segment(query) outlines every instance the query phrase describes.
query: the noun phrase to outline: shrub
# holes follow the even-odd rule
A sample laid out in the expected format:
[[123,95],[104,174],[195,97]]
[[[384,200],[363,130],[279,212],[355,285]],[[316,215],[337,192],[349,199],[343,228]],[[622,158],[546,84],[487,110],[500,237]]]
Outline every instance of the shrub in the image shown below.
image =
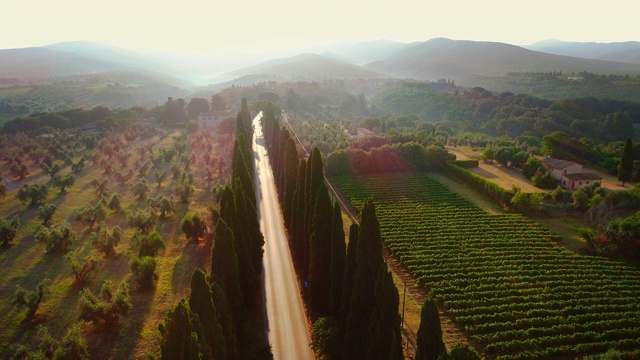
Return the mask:
[[544,189],[553,189],[559,185],[559,181],[552,176],[549,171],[542,171],[540,168],[534,175],[531,179],[533,185],[539,188]]
[[76,284],[82,285],[86,280],[89,274],[95,267],[99,260],[94,256],[90,256],[82,260],[78,260],[79,248],[77,250],[67,255],[67,260],[71,268],[71,271],[75,278]]
[[48,291],[48,288],[51,282],[49,279],[44,279],[46,280],[41,281],[34,290],[27,290],[18,285],[14,294],[14,299],[13,304],[19,307],[26,307],[28,310],[28,318],[34,315],[38,308],[40,303]]
[[121,211],[122,210],[121,205],[121,198],[118,192],[114,193],[113,193],[107,204],[107,207],[111,210],[117,211]]
[[82,332],[83,331],[79,324],[72,326],[62,340],[59,348],[57,349],[53,358],[57,360],[60,359],[67,359],[82,360],[90,358],[87,341]]
[[154,258],[150,256],[145,256],[141,258],[136,257],[132,259],[130,266],[132,271],[137,277],[137,283],[140,289],[144,290],[153,289],[154,283],[158,278],[155,273],[156,263]]
[[48,226],[50,221],[53,216],[53,215],[57,209],[56,205],[52,203],[51,203],[40,206],[38,209],[38,217],[43,220],[43,224],[44,226]]
[[30,201],[29,205],[32,206],[42,201],[47,197],[48,191],[48,187],[45,185],[25,185],[21,187],[16,196],[21,202],[25,204]]
[[129,214],[127,218],[129,225],[137,228],[144,234],[148,233],[155,226],[156,220],[155,214],[149,209],[139,210],[134,213]]
[[154,257],[156,256],[158,252],[165,249],[165,242],[162,236],[159,232],[155,230],[145,235],[141,235],[139,238],[140,242],[140,246],[138,254],[139,257],[145,257],[149,256]]
[[175,202],[172,196],[159,196],[152,199],[148,200],[148,205],[156,210],[160,212],[160,216],[164,218],[166,217],[168,213],[172,213],[175,212]]
[[474,159],[469,159],[467,160],[456,160],[449,162],[452,164],[458,166],[462,168],[471,168],[478,167],[479,165],[479,161]]
[[20,221],[17,215],[11,220],[9,220],[4,218],[0,218],[0,245],[7,246],[15,237],[17,229],[20,225]]
[[109,328],[118,323],[120,315],[125,315],[132,307],[129,296],[129,288],[126,282],[123,282],[117,287],[111,280],[106,280],[101,287],[99,296],[94,295],[88,288],[83,289],[81,293],[81,311],[80,318],[87,321],[91,322],[96,326],[100,328]]
[[115,255],[115,248],[122,240],[123,235],[121,228],[117,225],[110,230],[106,225],[101,225],[99,229],[92,234],[92,240],[103,253],[108,257]]
[[532,156],[527,159],[522,168],[523,174],[525,177],[530,179],[532,177],[539,171],[537,170],[544,169],[545,172],[547,170],[546,169],[541,161],[535,157]]
[[142,179],[143,180],[138,180],[133,186],[132,190],[134,195],[135,194],[138,198],[139,200],[143,200],[146,198],[148,191],[149,193],[149,188],[146,182],[146,180]]
[[76,235],[67,222],[64,222],[55,228],[49,229],[45,227],[41,226],[35,236],[36,240],[45,244],[50,252],[60,252],[66,250],[76,238]]
[[206,221],[204,219],[200,214],[196,212],[197,213],[190,213],[185,215],[181,221],[180,225],[181,229],[185,234],[186,236],[191,238],[193,242],[198,242],[198,237],[204,237],[206,233],[207,227]]
[[572,195],[571,191],[566,190],[562,189],[560,185],[557,185],[555,189],[551,192],[551,196],[554,201],[557,202],[568,202],[572,200]]

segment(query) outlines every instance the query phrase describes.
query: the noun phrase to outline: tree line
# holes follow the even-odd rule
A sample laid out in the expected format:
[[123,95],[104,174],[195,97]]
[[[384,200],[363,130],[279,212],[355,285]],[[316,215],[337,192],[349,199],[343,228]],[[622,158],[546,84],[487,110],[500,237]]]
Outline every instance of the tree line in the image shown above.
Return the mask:
[[[365,202],[360,212],[360,224],[354,223],[349,230],[347,246],[340,205],[337,201],[332,206],[324,178],[322,155],[316,147],[307,159],[299,159],[296,144],[286,128],[282,127],[272,110],[268,108],[262,119],[263,128],[285,221],[289,236],[290,249],[296,270],[303,282],[303,296],[313,322],[312,344],[317,356],[322,359],[404,359],[399,314],[399,295],[382,254],[382,239],[374,202],[370,199]],[[437,306],[431,297],[423,310],[423,320],[418,336],[418,352],[415,359],[480,359],[472,348],[462,345],[456,346],[449,355],[444,345]]]
[[161,327],[161,359],[266,359],[272,357],[268,346],[262,336],[262,300],[261,289],[263,236],[260,230],[257,216],[252,159],[251,138],[252,134],[251,115],[244,98],[236,120],[236,133],[232,158],[232,180],[219,193],[219,206],[212,211],[217,218],[214,241],[211,252],[211,271],[208,277],[200,268],[194,271],[191,282],[191,293],[188,300],[183,299],[170,311]]

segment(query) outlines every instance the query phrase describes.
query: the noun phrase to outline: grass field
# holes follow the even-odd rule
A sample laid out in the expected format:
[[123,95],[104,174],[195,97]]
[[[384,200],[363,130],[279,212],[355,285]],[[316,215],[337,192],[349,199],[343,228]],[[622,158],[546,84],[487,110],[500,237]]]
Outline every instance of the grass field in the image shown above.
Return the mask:
[[389,174],[361,177],[335,177],[334,182],[357,208],[368,197],[374,197],[384,242],[423,285],[435,292],[444,310],[470,337],[489,359],[535,359],[570,358],[602,353],[610,349],[631,350],[640,347],[640,306],[636,300],[640,295],[640,268],[636,265],[594,256],[579,255],[557,244],[556,236],[532,221],[520,215],[486,212],[432,178],[422,174]]
[[[164,218],[158,217],[155,227],[165,239],[167,248],[156,257],[158,280],[153,291],[142,291],[136,288],[136,281],[130,270],[130,257],[137,254],[133,228],[127,222],[127,213],[147,207],[147,201],[137,199],[130,186],[139,179],[145,179],[149,187],[148,198],[160,195],[175,195],[171,170],[174,163],[184,170],[185,164],[174,161],[160,163],[156,169],[169,175],[157,185],[153,169],[140,176],[136,163],[141,157],[136,149],[150,144],[154,154],[173,147],[178,131],[163,137],[158,136],[127,142],[123,152],[128,161],[126,165],[119,164],[115,158],[105,161],[113,164],[115,170],[105,175],[103,166],[89,162],[85,168],[76,174],[77,181],[61,195],[56,187],[50,189],[46,202],[54,203],[58,209],[54,215],[53,225],[68,221],[78,237],[64,254],[49,254],[44,245],[35,241],[34,236],[41,222],[36,216],[38,206],[24,205],[16,199],[17,188],[9,192],[5,198],[0,198],[0,216],[8,218],[18,214],[22,224],[10,246],[0,249],[0,317],[4,320],[0,331],[0,358],[7,358],[11,350],[9,345],[17,342],[31,344],[36,342],[35,326],[41,324],[47,327],[54,338],[61,339],[69,327],[78,322],[80,306],[79,302],[81,286],[76,284],[66,255],[75,254],[80,260],[92,256],[99,258],[98,265],[89,275],[85,286],[97,294],[104,280],[112,280],[117,284],[123,281],[129,283],[133,308],[123,316],[115,329],[103,332],[85,325],[85,333],[89,339],[91,359],[118,359],[141,358],[148,353],[159,354],[159,337],[158,326],[178,300],[187,295],[191,273],[198,266],[207,272],[210,265],[211,237],[204,238],[197,244],[189,243],[180,229],[180,220],[188,212],[198,211],[211,222],[207,209],[211,202],[211,188],[224,182],[228,168],[212,181],[206,181],[202,172],[201,157],[205,152],[228,158],[230,149],[217,143],[215,135],[196,143],[193,136],[188,137],[186,151],[195,154],[191,168],[194,174],[194,192],[187,204],[176,201],[175,212]],[[75,214],[79,208],[100,201],[91,184],[92,179],[109,179],[108,196],[117,191],[121,195],[123,211],[109,210],[103,223],[109,227],[120,226],[124,232],[124,239],[116,248],[116,256],[105,258],[89,238],[99,225],[90,227],[75,220]],[[33,318],[27,318],[26,310],[12,305],[13,295],[17,285],[31,290],[43,279],[51,279],[51,285]],[[135,177],[122,186],[114,178],[115,171],[125,172],[132,169]],[[32,175],[25,180],[46,183],[49,177],[33,167]],[[22,185],[7,173],[7,164],[0,164],[1,176]],[[62,173],[70,171],[67,167]]]
[[95,92],[99,92],[105,90],[109,84],[110,83],[104,83],[102,84],[93,86],[86,88],[88,89]]
[[0,88],[0,99],[1,99],[17,95],[20,95],[25,93],[32,89],[32,87],[12,87],[10,88]]

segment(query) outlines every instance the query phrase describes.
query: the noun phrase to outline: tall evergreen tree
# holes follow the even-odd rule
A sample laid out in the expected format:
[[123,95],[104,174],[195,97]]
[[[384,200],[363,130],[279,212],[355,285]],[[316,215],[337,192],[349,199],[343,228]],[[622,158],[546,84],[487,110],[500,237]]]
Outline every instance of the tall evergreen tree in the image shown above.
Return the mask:
[[234,144],[234,148],[232,156],[232,178],[239,178],[241,182],[244,192],[255,208],[256,204],[256,198],[254,184],[253,168],[251,165],[251,159],[246,156],[247,153],[252,153],[250,148],[248,149],[243,149],[241,136],[235,138]]
[[298,170],[299,162],[296,146],[293,138],[289,137],[285,146],[284,161],[284,193],[282,198],[283,204],[283,214],[288,230],[291,226],[291,216],[293,204],[293,199],[296,188],[297,168]]
[[245,125],[247,131],[250,131],[251,127],[251,120],[252,120],[250,111],[247,102],[247,100],[244,96],[241,101],[241,109],[240,113],[244,121],[244,127]]
[[310,155],[307,172],[308,176],[306,180],[306,185],[305,194],[309,194],[306,200],[305,218],[307,234],[310,235],[312,232],[311,227],[313,223],[313,217],[316,200],[316,196],[321,185],[324,181],[322,159],[321,154],[318,148],[314,148],[311,155]]
[[261,277],[263,246],[264,242],[257,218],[257,212],[246,196],[238,178],[235,178],[232,186],[236,208],[236,214],[241,221],[235,221],[234,234],[238,233],[239,235],[236,240],[238,257],[239,262],[240,280],[245,301],[245,306],[251,306],[258,303]]
[[220,324],[226,348],[225,352],[228,360],[238,359],[237,340],[237,336],[235,326],[232,320],[228,302],[226,295],[218,283],[212,279],[210,285],[214,303],[216,306],[218,323]]
[[183,298],[174,308],[170,310],[165,319],[164,323],[159,326],[161,337],[161,359],[198,359],[202,358],[202,352],[198,338],[197,327],[194,323],[189,306]]
[[308,254],[309,251],[305,228],[305,209],[306,199],[305,190],[307,167],[307,161],[303,158],[299,164],[297,173],[296,190],[294,195],[291,218],[291,228],[294,258],[300,274],[301,279],[306,280],[307,276],[308,265],[305,254]]
[[401,360],[404,358],[403,354],[400,324],[400,318],[398,312],[399,302],[399,298],[397,290],[393,282],[392,276],[389,272],[384,261],[380,266],[375,285],[375,298],[376,302],[371,314],[369,321],[369,328],[367,340],[366,359],[394,360],[393,359]]
[[215,230],[215,240],[212,249],[212,254],[211,259],[212,263],[211,270],[211,276],[213,280],[220,285],[226,295],[230,309],[231,320],[233,324],[238,324],[241,317],[241,311],[243,302],[243,298],[240,287],[238,263],[236,252],[234,248],[234,236],[233,232],[222,217],[218,221]]
[[362,357],[362,353],[367,347],[368,332],[370,325],[371,314],[376,303],[374,288],[380,266],[383,262],[382,253],[382,243],[378,221],[375,211],[375,207],[371,199],[367,199],[364,203],[361,213],[361,219],[358,239],[356,259],[356,267],[345,333],[344,348],[344,358],[350,359]]
[[436,302],[432,294],[429,294],[421,311],[421,320],[417,335],[417,341],[416,360],[437,360],[441,354],[447,351],[442,338],[443,336],[440,319]]
[[620,164],[618,168],[618,179],[623,185],[628,182],[632,179],[633,171],[633,146],[632,141],[630,137],[628,137],[625,144]]
[[327,189],[323,182],[320,186],[315,197],[316,201],[310,244],[309,283],[310,306],[314,317],[321,317],[329,315],[331,302],[331,232],[332,208]]
[[345,271],[346,252],[345,237],[342,218],[342,211],[339,203],[337,201],[334,205],[332,222],[331,223],[331,267],[330,271],[331,277],[331,308],[330,315],[339,320],[340,314],[340,310],[342,298],[343,284],[343,279]]
[[202,326],[204,340],[211,350],[214,359],[226,359],[226,349],[222,329],[219,323],[216,308],[213,301],[213,295],[209,284],[204,273],[201,269],[196,268],[192,274],[191,283],[191,293],[189,299],[189,306],[192,312],[198,315]]
[[[278,163],[278,170],[277,174],[275,174],[277,182],[278,182],[280,191],[280,201],[282,202],[284,194],[285,182],[285,162],[286,150],[287,144],[289,139],[293,140],[290,135],[289,131],[284,127],[281,128],[279,139],[278,150],[278,154],[279,154],[277,159]],[[297,159],[297,152],[296,157]]]
[[347,248],[347,254],[343,279],[342,284],[342,295],[340,311],[339,322],[343,331],[346,325],[349,310],[352,290],[356,267],[356,258],[359,228],[358,224],[354,223],[350,226],[349,236],[349,240]]

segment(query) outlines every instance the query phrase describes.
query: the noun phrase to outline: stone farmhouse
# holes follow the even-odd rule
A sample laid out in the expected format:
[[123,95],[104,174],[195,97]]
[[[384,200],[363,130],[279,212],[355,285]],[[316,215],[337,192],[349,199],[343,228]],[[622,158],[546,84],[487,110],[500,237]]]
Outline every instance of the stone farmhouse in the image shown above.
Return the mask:
[[554,178],[560,181],[561,187],[572,190],[576,190],[584,186],[588,186],[594,183],[602,183],[602,177],[594,173],[588,172],[584,172],[582,165],[571,161],[556,159],[548,157],[545,157],[542,162]]
[[224,119],[231,116],[230,112],[226,110],[220,111],[211,111],[199,114],[197,118],[197,123],[203,128],[211,128],[215,127]]

